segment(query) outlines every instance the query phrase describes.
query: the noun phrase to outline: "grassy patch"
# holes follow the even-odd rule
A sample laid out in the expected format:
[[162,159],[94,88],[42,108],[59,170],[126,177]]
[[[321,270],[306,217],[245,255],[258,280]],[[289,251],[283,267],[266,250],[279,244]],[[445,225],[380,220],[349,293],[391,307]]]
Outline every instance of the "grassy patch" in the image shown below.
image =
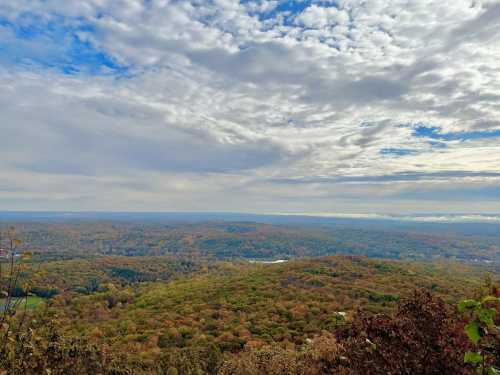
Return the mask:
[[[27,302],[27,308],[31,310],[32,309],[36,308],[40,303],[44,301],[44,299],[40,297],[36,296],[29,296]],[[0,301],[0,310],[4,310],[3,309],[5,305],[5,298],[1,298]],[[19,308],[23,308],[24,306],[24,302],[20,302]],[[14,300],[18,300],[18,298],[14,298]]]

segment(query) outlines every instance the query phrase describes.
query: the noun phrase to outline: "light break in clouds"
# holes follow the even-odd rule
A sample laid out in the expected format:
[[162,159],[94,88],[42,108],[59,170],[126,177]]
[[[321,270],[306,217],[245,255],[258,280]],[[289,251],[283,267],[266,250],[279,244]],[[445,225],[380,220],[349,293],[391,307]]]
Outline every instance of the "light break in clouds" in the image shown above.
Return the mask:
[[500,2],[491,0],[262,0],[248,1],[218,0],[20,0],[0,2],[0,210],[228,211],[336,213],[500,212]]

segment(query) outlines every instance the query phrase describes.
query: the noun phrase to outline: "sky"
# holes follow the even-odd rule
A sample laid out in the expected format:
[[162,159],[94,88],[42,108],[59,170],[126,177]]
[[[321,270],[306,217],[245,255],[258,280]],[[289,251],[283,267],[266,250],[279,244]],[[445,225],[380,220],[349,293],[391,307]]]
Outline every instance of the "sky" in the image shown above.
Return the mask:
[[212,0],[20,0],[0,2],[0,210],[125,211],[186,211],[329,214],[334,213],[500,213],[500,1],[486,0]]

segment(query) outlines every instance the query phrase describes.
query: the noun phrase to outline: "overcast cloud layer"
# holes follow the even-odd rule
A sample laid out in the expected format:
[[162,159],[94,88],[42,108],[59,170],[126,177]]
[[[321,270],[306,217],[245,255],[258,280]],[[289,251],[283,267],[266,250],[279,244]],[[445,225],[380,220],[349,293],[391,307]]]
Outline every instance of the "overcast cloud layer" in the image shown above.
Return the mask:
[[340,0],[336,1],[128,0],[20,0],[0,2],[0,210],[224,211],[336,213],[500,212],[500,1],[483,0]]

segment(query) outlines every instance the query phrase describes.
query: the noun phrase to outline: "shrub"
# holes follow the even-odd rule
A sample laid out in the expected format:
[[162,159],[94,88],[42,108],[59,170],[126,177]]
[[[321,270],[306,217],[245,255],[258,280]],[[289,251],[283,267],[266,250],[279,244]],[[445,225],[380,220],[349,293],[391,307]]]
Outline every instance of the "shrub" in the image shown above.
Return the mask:
[[394,316],[378,315],[367,317],[360,313],[353,322],[351,327],[338,334],[343,343],[345,351],[345,357],[349,360],[348,368],[356,374],[369,373],[374,375],[381,374],[451,374],[471,374],[471,367],[463,364],[463,355],[471,347],[463,331],[463,324],[457,318],[455,310],[441,299],[432,297],[428,292],[415,292],[413,298],[401,302]]

